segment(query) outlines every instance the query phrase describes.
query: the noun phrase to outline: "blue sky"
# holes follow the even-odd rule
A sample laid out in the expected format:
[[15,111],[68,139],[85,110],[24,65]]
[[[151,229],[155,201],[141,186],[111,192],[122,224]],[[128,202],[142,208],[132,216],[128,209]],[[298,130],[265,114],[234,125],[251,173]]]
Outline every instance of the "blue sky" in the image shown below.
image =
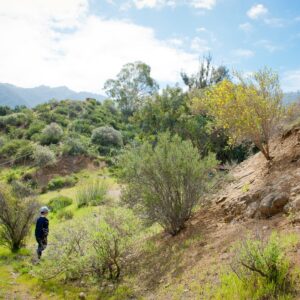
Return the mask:
[[300,1],[270,0],[266,1],[238,0],[68,0],[61,1],[57,0],[10,0],[0,0],[0,34],[3,45],[0,50],[0,82],[7,82],[23,86],[35,86],[41,84],[53,86],[66,85],[75,90],[84,90],[101,92],[105,80],[115,75],[124,63],[141,59],[152,67],[153,75],[162,86],[180,81],[180,71],[194,72],[197,68],[199,59],[209,52],[213,56],[214,64],[225,64],[228,68],[246,72],[252,72],[266,65],[275,69],[280,75],[283,89],[287,91],[300,90],[300,61],[298,57],[300,48]]

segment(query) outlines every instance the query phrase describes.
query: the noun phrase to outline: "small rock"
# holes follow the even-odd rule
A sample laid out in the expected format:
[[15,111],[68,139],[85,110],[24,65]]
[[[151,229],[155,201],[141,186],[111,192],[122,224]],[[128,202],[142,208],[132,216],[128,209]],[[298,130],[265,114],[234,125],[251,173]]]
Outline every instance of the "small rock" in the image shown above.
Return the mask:
[[268,195],[262,200],[260,204],[259,209],[263,216],[270,217],[278,213],[283,211],[283,207],[287,204],[289,199],[289,195],[288,194],[283,192],[281,193],[275,193],[275,192]]
[[259,203],[257,202],[252,202],[247,208],[245,214],[247,217],[252,218],[254,217],[259,207]]
[[86,296],[84,292],[80,292],[79,297],[79,299],[85,300],[86,298]]
[[268,230],[269,228],[269,226],[263,226],[262,229],[264,230]]
[[224,202],[227,198],[227,196],[224,196],[220,197],[218,200],[217,198],[216,204],[218,204]]

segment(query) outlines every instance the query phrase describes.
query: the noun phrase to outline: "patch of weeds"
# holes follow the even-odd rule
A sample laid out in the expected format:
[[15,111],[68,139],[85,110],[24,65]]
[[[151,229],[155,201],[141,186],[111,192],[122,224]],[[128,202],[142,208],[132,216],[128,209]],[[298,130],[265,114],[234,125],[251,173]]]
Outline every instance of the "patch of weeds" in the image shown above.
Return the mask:
[[256,234],[255,238],[251,237],[238,244],[235,249],[235,254],[231,265],[232,271],[222,274],[220,278],[220,285],[216,290],[213,299],[235,299],[244,300],[251,299],[255,300],[272,299],[293,299],[298,276],[292,267],[287,253],[298,243],[298,239],[296,235],[290,235],[280,236],[276,233],[272,233],[268,238]]

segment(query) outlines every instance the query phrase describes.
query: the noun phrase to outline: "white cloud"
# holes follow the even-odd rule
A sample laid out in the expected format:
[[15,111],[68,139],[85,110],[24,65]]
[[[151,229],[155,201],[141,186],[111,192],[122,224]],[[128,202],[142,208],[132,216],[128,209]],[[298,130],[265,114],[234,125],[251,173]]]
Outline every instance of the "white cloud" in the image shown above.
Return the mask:
[[280,46],[276,45],[269,40],[267,40],[263,39],[265,40],[261,40],[257,42],[256,43],[257,46],[262,47],[268,51],[268,52],[273,53],[273,52],[278,51],[283,49],[283,46]]
[[192,39],[190,47],[191,49],[199,54],[203,54],[211,49],[210,48],[208,45],[207,41],[198,37],[196,37]]
[[157,81],[174,83],[180,79],[180,71],[194,72],[198,65],[198,55],[178,49],[178,40],[177,46],[167,41],[156,39],[155,32],[150,28],[136,25],[128,21],[103,19],[88,13],[88,0],[21,0],[0,0],[1,9],[0,20],[0,34],[1,38],[0,57],[0,82],[7,82],[26,87],[30,87],[42,84],[53,86],[66,85],[75,90],[85,90],[99,92],[103,86],[105,80],[115,76],[123,64],[138,60],[143,61],[151,66],[153,76]]
[[199,27],[195,30],[198,32],[205,32],[208,30],[204,27]]
[[254,56],[254,52],[252,50],[246,49],[235,49],[233,52],[234,55],[239,57],[248,58],[252,57]]
[[190,2],[191,6],[195,7],[193,8],[202,9],[207,9],[209,10],[213,8],[216,4],[216,0],[191,0],[187,2]]
[[268,9],[262,4],[259,4],[252,6],[247,13],[248,17],[252,19],[257,19],[264,16],[268,13]]
[[282,80],[282,85],[283,89],[285,92],[300,91],[300,70],[291,70],[283,73]]
[[133,2],[137,9],[152,8],[159,8],[165,6],[174,6],[176,5],[176,1],[170,0],[133,0]]
[[239,29],[247,33],[252,32],[253,30],[253,26],[249,23],[247,22],[239,25]]
[[271,27],[280,28],[284,27],[286,24],[285,20],[280,18],[267,18],[264,20],[265,24],[266,24]]

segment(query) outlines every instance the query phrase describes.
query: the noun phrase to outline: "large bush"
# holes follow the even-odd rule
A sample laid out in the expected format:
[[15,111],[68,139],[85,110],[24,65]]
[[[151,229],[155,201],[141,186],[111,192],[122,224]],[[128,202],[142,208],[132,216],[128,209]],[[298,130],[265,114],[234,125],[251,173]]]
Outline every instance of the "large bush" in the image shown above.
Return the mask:
[[170,137],[170,134],[164,134],[159,136],[157,145],[154,149],[151,144],[147,143],[139,147],[131,149],[125,152],[121,159],[122,176],[126,184],[123,194],[124,199],[133,206],[142,208],[142,211],[151,221],[155,221],[162,225],[167,231],[173,235],[177,234],[184,226],[185,222],[190,218],[193,209],[195,205],[200,199],[210,180],[211,172],[216,165],[216,159],[212,154],[202,160],[197,150],[190,141],[182,141],[178,136]]
[[0,191],[0,243],[10,248],[14,252],[18,251],[25,244],[25,239],[29,233],[32,224],[35,216],[38,210],[38,203],[32,198],[23,198],[13,194],[12,190],[7,187],[2,185]]
[[111,127],[107,126],[102,126],[104,127],[100,127],[93,130],[91,138],[92,143],[98,145],[101,152],[108,152],[110,148],[118,148],[122,146],[123,144],[122,134],[118,131]]
[[57,144],[61,139],[63,136],[63,131],[61,127],[56,123],[51,123],[42,130],[41,143],[45,145],[53,144]]
[[33,156],[35,164],[40,167],[43,167],[55,164],[56,162],[56,157],[54,152],[50,150],[47,146],[41,146],[37,145],[33,153]]
[[134,220],[132,214],[123,209],[114,209],[114,211],[108,211],[105,215],[100,218],[87,218],[83,220],[72,220],[56,229],[52,233],[52,247],[49,247],[41,268],[36,270],[37,276],[46,279],[61,276],[67,280],[104,280],[114,280],[119,277],[124,263],[124,258],[131,244],[131,238],[138,229],[138,225]]
[[64,144],[63,151],[64,154],[67,154],[72,156],[83,155],[87,154],[88,152],[88,146],[83,139],[75,138],[68,138]]

